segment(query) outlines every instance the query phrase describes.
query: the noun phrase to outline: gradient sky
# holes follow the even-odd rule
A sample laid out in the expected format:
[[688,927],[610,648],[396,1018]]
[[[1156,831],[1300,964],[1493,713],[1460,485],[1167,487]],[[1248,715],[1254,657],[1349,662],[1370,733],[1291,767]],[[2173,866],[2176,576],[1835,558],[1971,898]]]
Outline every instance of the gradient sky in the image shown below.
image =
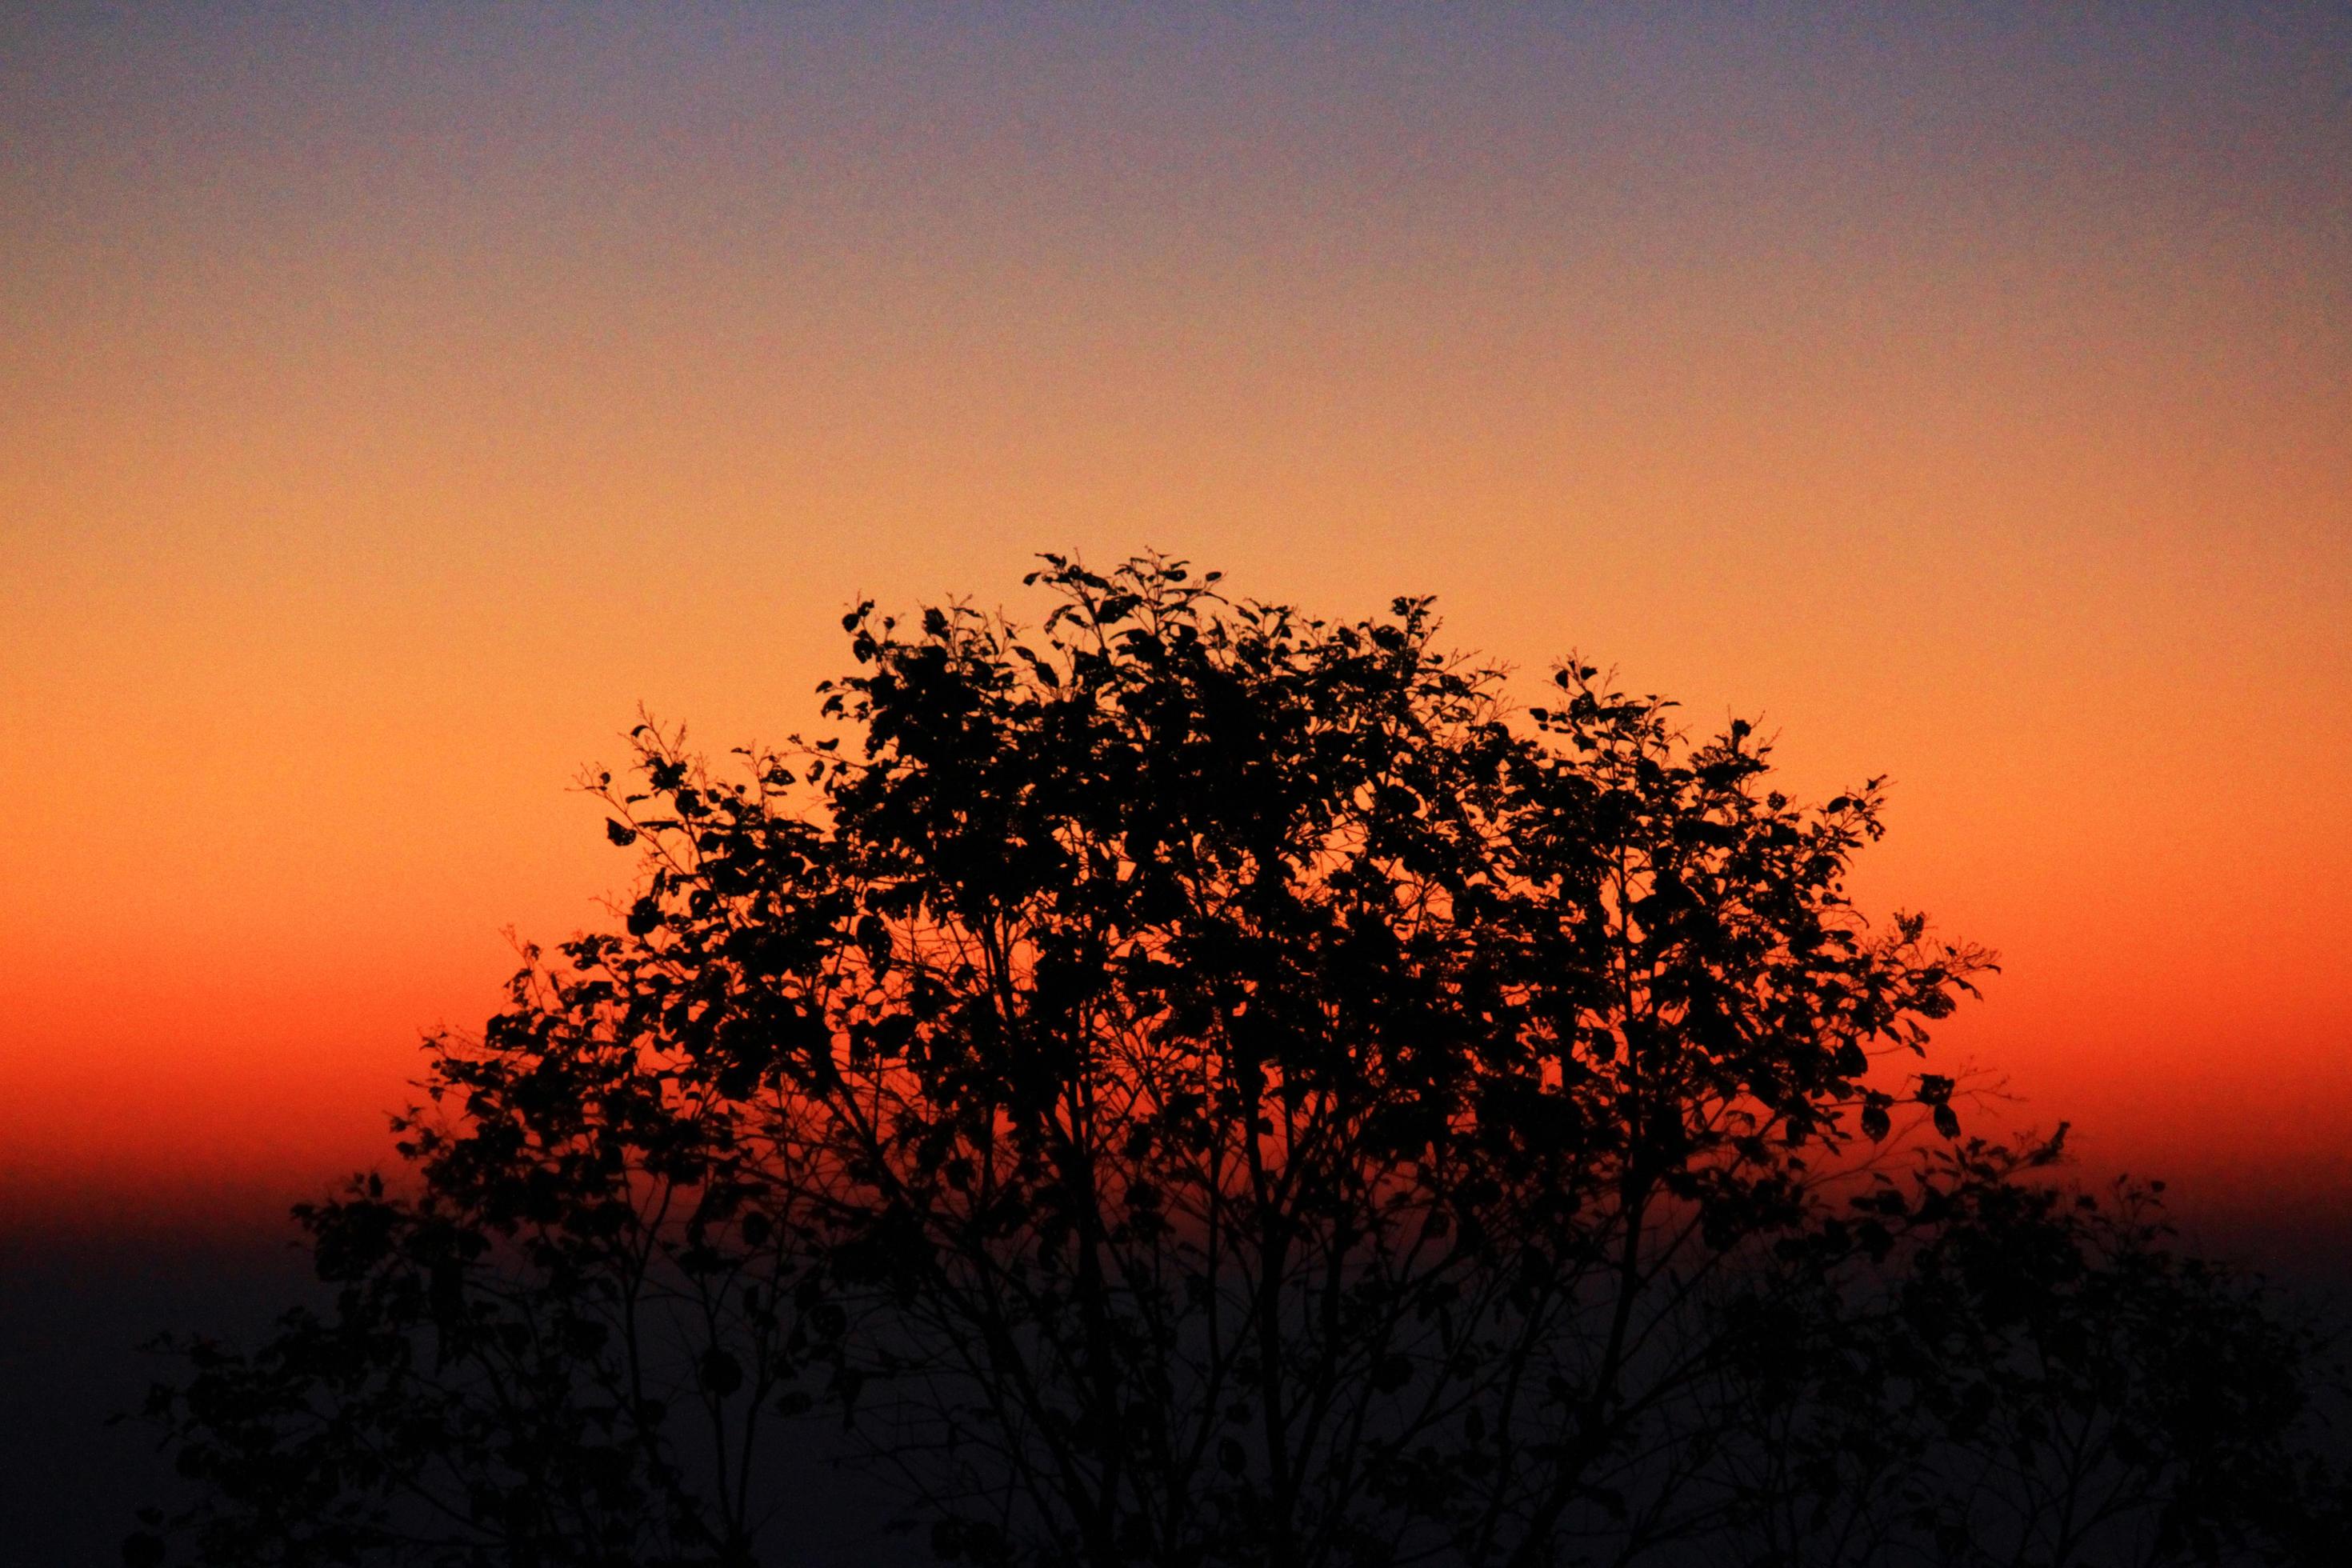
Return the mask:
[[1570,647],[1686,702],[1695,722],[1759,714],[1803,793],[1892,774],[1894,835],[1868,858],[1861,891],[2000,949],[2007,970],[1944,1036],[1948,1058],[2001,1070],[2035,1119],[2072,1118],[2088,1163],[2170,1172],[2211,1204],[2352,1210],[2352,12],[2220,8],[1500,10],[140,8],[0,12],[0,1214],[131,1223],[261,1213],[382,1153],[425,1026],[479,1022],[513,961],[502,930],[550,941],[599,921],[633,871],[571,784],[585,763],[619,761],[639,702],[719,750],[806,722],[846,601],[970,595],[1016,608],[1030,552],[1167,550],[1224,569],[1242,590],[1348,614],[1433,591],[1457,639],[1539,677]]

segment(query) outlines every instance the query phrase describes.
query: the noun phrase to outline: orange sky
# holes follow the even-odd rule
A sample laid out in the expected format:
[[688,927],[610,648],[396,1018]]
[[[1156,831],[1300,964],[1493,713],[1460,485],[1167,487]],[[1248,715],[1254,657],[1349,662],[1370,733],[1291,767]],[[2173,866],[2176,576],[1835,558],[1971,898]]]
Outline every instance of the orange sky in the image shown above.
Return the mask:
[[13,847],[0,865],[0,1212],[254,1213],[379,1155],[424,1026],[479,1020],[511,963],[502,929],[549,941],[593,922],[632,870],[569,784],[584,763],[617,761],[639,701],[720,749],[805,722],[845,601],[965,593],[1013,605],[1030,551],[1167,549],[1225,569],[1243,590],[1348,613],[1434,591],[1458,639],[1539,674],[1571,647],[1712,718],[1760,713],[1802,789],[1891,773],[1894,835],[1869,860],[1863,890],[2001,949],[2008,969],[1945,1039],[2078,1131],[2086,1159],[2168,1170],[2245,1206],[2318,1200],[2352,1216],[2352,23],[2319,11],[1996,13],[1828,30],[1799,13],[1597,23],[1496,11],[970,16],[389,11],[332,20],[236,9],[88,20],[42,8],[0,20],[0,777]]

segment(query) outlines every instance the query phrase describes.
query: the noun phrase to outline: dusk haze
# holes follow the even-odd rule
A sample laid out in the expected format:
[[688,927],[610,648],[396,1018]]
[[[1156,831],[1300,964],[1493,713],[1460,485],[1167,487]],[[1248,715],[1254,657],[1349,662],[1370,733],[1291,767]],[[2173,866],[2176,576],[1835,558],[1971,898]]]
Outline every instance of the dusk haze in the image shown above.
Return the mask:
[[[2352,1273],[2352,13],[2340,5],[1988,7],[14,6],[0,7],[0,773],[13,848],[0,862],[0,1562],[115,1563],[139,1505],[184,1506],[161,1431],[105,1421],[177,1373],[157,1333],[255,1338],[311,1284],[287,1212],[367,1170],[412,1184],[388,1122],[433,1081],[428,1035],[478,1038],[529,946],[643,927],[646,847],[613,805],[652,734],[725,770],[833,731],[817,684],[891,665],[935,605],[1032,627],[1121,563],[1176,563],[1230,595],[1367,628],[1428,597],[1432,649],[1487,669],[1520,737],[1569,689],[1660,697],[1677,746],[1753,734],[1794,811],[1885,794],[1840,894],[1878,931],[1914,910],[1979,995],[1924,1003],[1927,1111],[1994,1141],[2065,1133],[2063,1179],[2158,1178],[2183,1246],[2263,1272],[2324,1315]],[[837,1519],[757,1562],[874,1562]],[[1332,1563],[1274,1527],[1193,1562]],[[890,1550],[988,1560],[1001,1542],[919,1525]],[[1004,1546],[1004,1562],[1109,1562],[1080,1517],[1067,1548]],[[1462,764],[1465,791],[1518,789],[1526,759]]]

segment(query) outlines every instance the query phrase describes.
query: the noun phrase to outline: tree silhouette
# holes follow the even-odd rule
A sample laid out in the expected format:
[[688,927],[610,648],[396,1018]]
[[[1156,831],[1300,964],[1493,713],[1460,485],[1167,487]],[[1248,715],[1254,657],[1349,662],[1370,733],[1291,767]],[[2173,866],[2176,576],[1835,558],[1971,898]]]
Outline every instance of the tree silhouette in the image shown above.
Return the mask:
[[1102,574],[1045,556],[1052,612],[1034,633],[957,604],[903,626],[863,605],[844,620],[857,668],[821,690],[839,733],[708,767],[675,736],[641,725],[634,780],[592,779],[646,875],[624,928],[535,952],[480,1038],[436,1040],[425,1103],[399,1121],[409,1177],[299,1211],[334,1299],[249,1353],[194,1341],[188,1376],[151,1401],[200,1497],[170,1524],[213,1563],[734,1563],[791,1559],[782,1520],[821,1481],[809,1430],[887,1473],[940,1556],[1051,1564],[2050,1563],[2282,1559],[2331,1550],[2325,1473],[2301,1450],[2313,1337],[2285,1325],[2255,1286],[2170,1252],[2144,1188],[2094,1200],[2048,1179],[2058,1148],[1964,1137],[1951,1079],[1910,1065],[1990,958],[1905,914],[1873,927],[1843,892],[1852,858],[1880,833],[1878,781],[1809,809],[1770,786],[1769,749],[1744,721],[1686,743],[1659,699],[1628,697],[1572,659],[1547,708],[1512,709],[1500,674],[1443,653],[1426,599],[1350,623],[1240,599],[1156,556]]

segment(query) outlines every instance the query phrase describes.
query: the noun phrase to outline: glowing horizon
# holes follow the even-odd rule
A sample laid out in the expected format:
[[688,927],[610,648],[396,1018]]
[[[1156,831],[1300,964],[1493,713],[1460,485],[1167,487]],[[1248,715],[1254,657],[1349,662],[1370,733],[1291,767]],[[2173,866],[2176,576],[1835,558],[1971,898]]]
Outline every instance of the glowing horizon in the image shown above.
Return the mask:
[[1907,17],[1834,32],[1798,17],[1584,21],[1475,10],[1273,18],[1127,15],[464,17],[418,9],[328,18],[252,13],[7,20],[0,57],[0,787],[17,835],[0,888],[13,984],[0,1026],[0,1217],[71,1206],[131,1221],[294,1197],[383,1158],[423,1027],[478,1024],[513,962],[502,931],[546,943],[598,922],[632,868],[567,786],[584,765],[616,762],[640,701],[717,752],[809,723],[847,602],[969,595],[1019,610],[1031,552],[1164,550],[1225,571],[1237,591],[1344,615],[1434,592],[1454,638],[1537,676],[1571,647],[1709,720],[1760,715],[1801,792],[1891,774],[1893,834],[1862,862],[1868,908],[1917,907],[2002,952],[2005,971],[1942,1035],[1944,1058],[2004,1071],[2038,1121],[2073,1121],[2085,1165],[2169,1173],[2245,1207],[2286,1201],[2352,1215],[2352,1016],[2336,937],[2352,913],[2352,24],[2315,12]]

